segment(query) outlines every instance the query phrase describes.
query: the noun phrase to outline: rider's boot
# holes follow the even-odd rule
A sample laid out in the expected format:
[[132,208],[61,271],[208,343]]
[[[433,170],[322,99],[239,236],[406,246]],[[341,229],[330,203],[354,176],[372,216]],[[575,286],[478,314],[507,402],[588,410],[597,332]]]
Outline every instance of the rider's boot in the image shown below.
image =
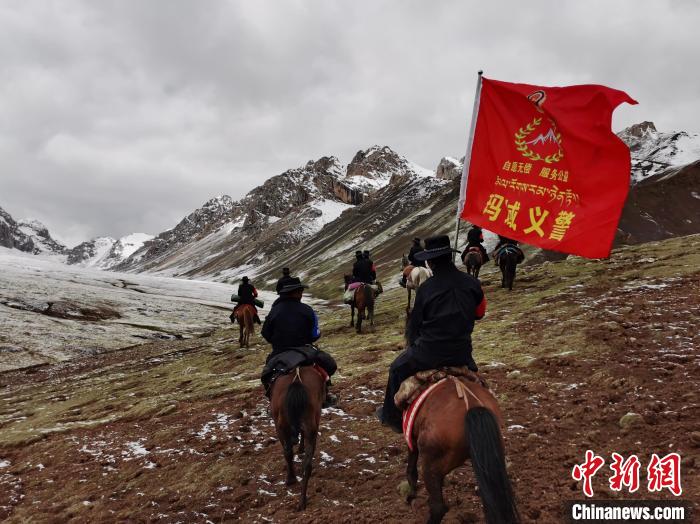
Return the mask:
[[386,420],[383,413],[383,407],[381,406],[376,409],[375,414],[376,418],[380,421],[383,426],[387,427],[396,433],[401,434],[403,433],[402,425],[400,421],[394,421]]
[[261,321],[258,315],[256,314],[254,317],[254,322],[258,324],[261,324]]
[[329,392],[329,389],[332,385],[330,378],[326,384],[326,395],[322,405],[322,408],[332,407],[336,406],[338,402],[338,397]]

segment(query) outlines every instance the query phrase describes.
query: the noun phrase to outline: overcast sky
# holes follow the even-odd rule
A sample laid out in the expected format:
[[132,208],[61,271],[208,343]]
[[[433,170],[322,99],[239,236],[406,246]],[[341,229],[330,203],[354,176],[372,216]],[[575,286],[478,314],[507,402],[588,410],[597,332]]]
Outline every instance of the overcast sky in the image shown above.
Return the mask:
[[464,155],[477,69],[483,68],[488,78],[547,85],[601,83],[626,91],[641,104],[617,109],[614,130],[644,120],[653,120],[660,130],[700,131],[699,2],[686,0],[468,2],[464,1],[302,1],[104,0],[74,1],[2,0],[0,12],[0,205],[16,218],[33,217],[42,220],[58,238],[71,245],[97,235],[121,236],[133,232],[159,233],[210,198],[223,193],[238,199],[265,179],[318,157],[333,154],[347,164],[357,150],[376,144],[387,145],[425,167],[434,168],[443,155]]

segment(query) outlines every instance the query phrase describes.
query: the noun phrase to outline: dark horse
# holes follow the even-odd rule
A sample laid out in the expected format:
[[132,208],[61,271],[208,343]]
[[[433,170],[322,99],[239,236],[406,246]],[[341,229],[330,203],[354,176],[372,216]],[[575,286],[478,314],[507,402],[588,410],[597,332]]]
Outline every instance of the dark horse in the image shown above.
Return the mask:
[[302,510],[306,508],[308,483],[312,472],[312,464],[316,443],[326,385],[324,377],[311,366],[302,366],[289,373],[278,378],[272,386],[271,399],[271,409],[278,437],[282,446],[287,467],[286,485],[290,486],[297,482],[294,466],[294,445],[299,442],[298,455],[303,454],[303,473],[300,498],[298,509]]
[[[374,315],[375,293],[370,284],[363,284],[355,289],[352,302],[350,303],[351,311],[351,318],[350,327],[356,327],[357,334],[361,333],[361,328],[363,319],[367,318],[373,327]],[[352,277],[349,275],[345,275],[345,290],[352,282]],[[358,312],[357,317],[357,322],[355,322],[355,308]]]
[[448,509],[442,494],[444,477],[470,457],[476,478],[487,524],[512,524],[520,521],[512,487],[506,468],[503,442],[499,427],[502,419],[496,399],[487,389],[476,383],[449,377],[431,393],[416,416],[413,428],[414,450],[408,456],[407,474],[410,491],[407,497],[408,503],[416,496],[418,473],[418,461],[420,456],[423,480],[428,492],[429,517],[427,523],[434,524],[441,522]]
[[501,249],[498,257],[499,265],[502,275],[502,288],[507,288],[512,291],[516,272],[516,267],[519,260],[519,253],[517,252],[517,248],[507,245]]
[[478,278],[483,261],[481,250],[477,247],[470,247],[462,256],[463,262],[467,269],[468,274]]

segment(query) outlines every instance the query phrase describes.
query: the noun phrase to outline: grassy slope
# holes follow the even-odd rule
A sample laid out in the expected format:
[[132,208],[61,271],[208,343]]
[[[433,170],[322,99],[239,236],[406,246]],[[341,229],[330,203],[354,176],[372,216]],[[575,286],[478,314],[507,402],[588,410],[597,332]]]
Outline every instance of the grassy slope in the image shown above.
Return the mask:
[[[205,407],[246,398],[259,387],[258,377],[267,349],[258,336],[250,350],[232,349],[235,333],[229,328],[202,338],[150,344],[103,356],[86,363],[70,363],[0,375],[0,459],[31,456],[33,447],[53,454],[70,445],[69,439],[90,427],[108,429],[117,423],[150,424],[158,428],[155,440],[175,438],[175,429],[157,423],[194,405]],[[525,268],[517,275],[516,290],[510,293],[497,287],[497,276],[490,272],[481,276],[491,305],[487,317],[477,325],[474,335],[475,358],[486,369],[497,369],[503,364],[509,369],[521,369],[537,382],[539,376],[545,381],[546,373],[532,364],[559,355],[577,355],[593,360],[612,348],[591,330],[602,323],[600,313],[590,306],[607,290],[613,290],[643,279],[650,282],[699,275],[700,262],[700,235],[688,237],[616,250],[608,261],[591,261],[577,258]],[[337,358],[340,368],[336,383],[342,392],[344,383],[382,385],[388,365],[402,347],[405,291],[397,288],[380,297],[375,330],[356,337],[348,327],[349,313],[347,307],[331,306],[322,314],[322,347]],[[214,470],[189,462],[169,488],[186,492],[214,490],[223,477],[233,475],[229,470]],[[64,497],[67,514],[81,513],[80,497],[71,495],[70,483],[56,489],[55,498]],[[32,507],[20,504],[13,515],[17,522],[31,515]],[[507,392],[498,394],[506,412],[513,407]],[[26,472],[24,466],[15,466],[13,474],[20,476]],[[135,474],[127,469],[123,475]]]

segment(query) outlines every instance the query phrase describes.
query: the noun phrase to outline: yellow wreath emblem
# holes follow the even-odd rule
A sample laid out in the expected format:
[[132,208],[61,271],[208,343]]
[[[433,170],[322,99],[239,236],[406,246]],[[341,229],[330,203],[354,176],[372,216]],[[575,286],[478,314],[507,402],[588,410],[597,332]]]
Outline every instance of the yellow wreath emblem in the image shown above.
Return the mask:
[[520,128],[515,134],[515,139],[516,149],[526,158],[536,161],[542,160],[548,164],[555,163],[562,159],[564,155],[561,143],[561,135],[556,129],[555,123],[550,119],[558,147],[558,151],[554,154],[543,157],[531,150],[525,141],[525,138],[535,131],[536,127],[542,123],[542,117],[535,117],[532,121],[525,126],[525,128]]

